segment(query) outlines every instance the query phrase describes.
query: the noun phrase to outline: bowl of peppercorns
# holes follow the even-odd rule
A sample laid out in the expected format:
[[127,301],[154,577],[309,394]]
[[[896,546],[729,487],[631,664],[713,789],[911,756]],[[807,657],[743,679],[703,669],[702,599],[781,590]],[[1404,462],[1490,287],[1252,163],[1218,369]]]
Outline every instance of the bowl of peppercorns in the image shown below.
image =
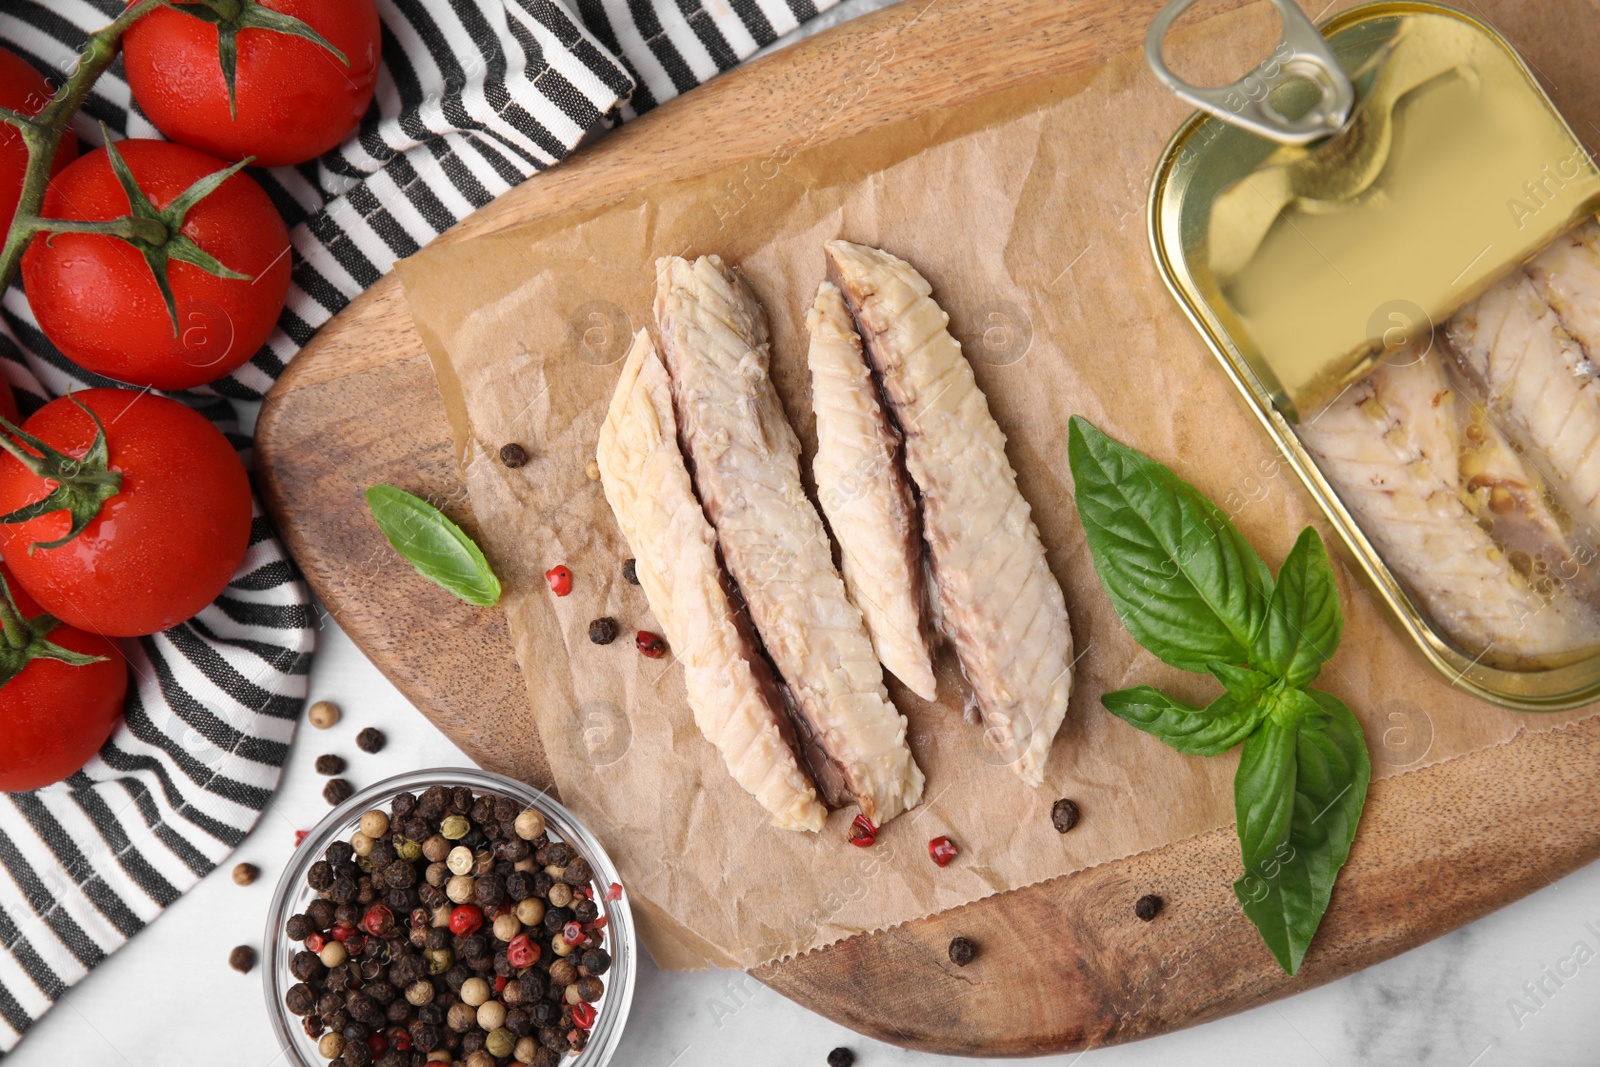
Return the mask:
[[301,842],[274,895],[266,933],[265,992],[287,1062],[300,1067],[418,1067],[433,1062],[465,1067],[599,1067],[609,1061],[621,1035],[633,993],[635,945],[631,914],[616,869],[597,841],[562,805],[522,782],[474,769],[415,771],[382,781],[344,801]]

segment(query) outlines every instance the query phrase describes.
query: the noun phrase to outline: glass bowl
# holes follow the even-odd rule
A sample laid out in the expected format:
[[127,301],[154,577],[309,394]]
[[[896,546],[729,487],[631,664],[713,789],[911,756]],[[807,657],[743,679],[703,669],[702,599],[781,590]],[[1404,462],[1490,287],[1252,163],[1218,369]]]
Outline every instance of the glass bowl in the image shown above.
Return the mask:
[[304,838],[280,879],[271,902],[264,940],[263,984],[270,1018],[287,1063],[293,1067],[326,1067],[327,1061],[317,1052],[317,1042],[306,1034],[301,1019],[288,1011],[284,997],[295,981],[288,968],[295,944],[285,934],[286,919],[303,911],[317,895],[307,883],[307,872],[334,840],[349,840],[364,812],[378,807],[387,811],[391,799],[400,792],[419,793],[432,785],[469,787],[476,795],[486,792],[504,795],[543,814],[550,837],[576,847],[590,865],[599,908],[606,919],[606,947],[613,959],[603,997],[596,1003],[597,1019],[585,1050],[564,1060],[563,1067],[602,1067],[610,1061],[620,1040],[633,995],[638,947],[627,897],[606,902],[604,888],[622,880],[606,852],[574,815],[542,791],[514,779],[473,768],[446,768],[413,771],[390,777],[355,794],[334,809]]

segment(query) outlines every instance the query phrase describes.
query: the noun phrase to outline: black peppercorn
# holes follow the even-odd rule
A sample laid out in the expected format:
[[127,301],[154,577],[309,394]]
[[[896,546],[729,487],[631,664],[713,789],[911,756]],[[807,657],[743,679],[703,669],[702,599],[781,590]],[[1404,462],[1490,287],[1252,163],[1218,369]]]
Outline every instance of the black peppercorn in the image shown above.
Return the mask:
[[285,927],[286,936],[292,941],[303,941],[305,937],[314,931],[312,922],[308,916],[303,914],[292,915],[286,922]]
[[311,1013],[315,1006],[316,995],[309,985],[298,983],[288,990],[285,997],[285,1004],[289,1011],[297,1016],[303,1016]]
[[950,961],[960,967],[965,967],[974,959],[977,953],[977,946],[967,938],[958,936],[949,943],[948,953]]
[[355,880],[347,876],[339,876],[327,890],[327,897],[339,904],[347,904],[356,900],[359,890]]
[[424,1052],[431,1052],[440,1045],[441,1035],[437,1025],[418,1021],[412,1027],[410,1031],[414,1048]]
[[483,1031],[475,1028],[463,1034],[461,1044],[461,1051],[468,1056],[484,1048],[486,1036]]
[[343,1009],[344,999],[337,994],[332,992],[322,993],[317,1002],[316,1007],[317,1012],[325,1017],[330,1016]]
[[553,1026],[561,1020],[561,1010],[557,1005],[541,997],[533,1006],[529,1013],[536,1026],[543,1027]]
[[520,902],[533,894],[533,879],[525,872],[515,871],[506,877],[504,885],[506,895],[514,901]]
[[307,884],[315,891],[324,892],[332,885],[335,876],[331,865],[326,861],[317,861],[311,865],[307,872]]
[[839,1047],[831,1050],[827,1057],[828,1067],[853,1067],[855,1060],[855,1055],[849,1048]]
[[545,982],[543,976],[537,972],[530,972],[521,977],[520,982],[523,1001],[534,1006],[545,996]]
[[364,875],[356,879],[357,889],[357,895],[356,902],[364,907],[373,903],[377,897],[371,877]]
[[563,987],[573,984],[579,977],[576,964],[570,958],[558,958],[552,961],[549,972],[551,982],[558,986]]
[[576,921],[583,924],[587,924],[597,920],[599,913],[598,906],[591,900],[581,897],[576,897],[571,905]]
[[371,1060],[370,1048],[364,1040],[358,1043],[348,1041],[343,1055],[348,1067],[367,1067]]
[[631,584],[638,585],[639,581],[636,571],[636,560],[632,558],[625,560],[622,566],[622,573],[625,580]]
[[534,896],[547,897],[551,888],[555,883],[553,878],[542,869],[534,873],[533,880]]
[[477,798],[472,805],[468,813],[471,819],[476,823],[483,824],[492,821],[494,817],[494,810],[493,799],[487,794]]
[[385,1006],[395,1001],[398,995],[397,989],[382,979],[380,969],[378,979],[363,986],[363,993],[373,999],[378,1003]]
[[572,911],[565,907],[552,907],[547,910],[543,920],[543,925],[547,932],[552,933],[558,932],[569,922],[573,921],[574,917]]
[[575,857],[566,864],[561,880],[571,886],[578,887],[586,885],[591,881],[592,875],[588,863],[581,857]]
[[370,1029],[361,1022],[351,1021],[341,1028],[341,1033],[345,1037],[347,1044],[360,1044],[365,1045],[371,1035]]
[[544,865],[551,865],[564,868],[574,860],[577,856],[576,850],[564,842],[553,842],[540,849],[542,856],[538,861]]
[[527,453],[522,445],[515,443],[508,443],[499,449],[499,457],[503,465],[511,469],[516,469],[525,465],[528,459]]
[[610,968],[612,961],[608,953],[601,949],[588,949],[581,955],[580,969],[584,975],[599,976],[605,974]]
[[451,943],[451,934],[447,927],[430,927],[426,936],[426,948],[433,950],[439,950],[449,948]]
[[1063,834],[1073,829],[1077,824],[1080,818],[1080,810],[1077,804],[1072,800],[1063,798],[1055,802],[1051,811],[1052,823],[1057,831]]
[[519,1007],[508,1010],[503,1026],[517,1037],[528,1036],[532,1033],[532,1022],[528,1013]]
[[352,863],[354,856],[353,848],[348,841],[336,840],[325,849],[324,858],[327,862],[336,867],[347,866]]
[[433,831],[427,819],[416,816],[404,820],[401,829],[403,837],[409,841],[420,843],[426,840]]
[[345,768],[345,762],[342,757],[335,754],[325,754],[317,757],[314,767],[317,774],[331,777],[341,774]]
[[425,790],[418,798],[415,814],[423,818],[436,820],[443,814],[446,803],[446,796],[444,786],[434,785]]
[[369,863],[374,870],[379,869],[393,862],[398,858],[394,842],[386,838],[375,841],[368,855]]
[[357,747],[368,754],[374,754],[382,750],[386,740],[382,732],[372,727],[367,727],[358,733],[356,740]]
[[567,1035],[568,1047],[574,1052],[581,1052],[586,1048],[589,1038],[589,1031],[583,1029],[575,1028],[568,1031]]
[[338,902],[335,907],[333,923],[340,923],[352,926],[356,925],[362,917],[362,909],[353,902]]
[[466,816],[470,811],[474,799],[470,788],[463,786],[458,786],[447,791],[447,808],[449,812]]
[[499,904],[504,897],[504,889],[500,879],[489,873],[477,879],[474,889],[475,896],[480,906],[487,908]]
[[411,1006],[404,998],[391,1000],[386,1007],[386,1015],[388,1023],[392,1025],[401,1025],[410,1018],[412,1011]]
[[409,888],[415,884],[417,873],[416,867],[411,863],[402,859],[397,859],[382,868],[382,878],[387,886],[393,888]]
[[502,839],[501,854],[504,860],[515,869],[513,864],[530,856],[532,852],[528,842],[515,835],[514,829],[509,829],[502,823]]
[[254,949],[248,946],[241,945],[233,949],[229,956],[229,966],[241,973],[247,973],[252,970],[256,962],[257,955]]
[[618,626],[615,619],[608,617],[602,617],[594,620],[589,624],[588,635],[591,642],[597,645],[609,645],[616,639],[618,632]]
[[312,901],[307,907],[306,915],[315,930],[327,930],[334,922],[335,905],[330,901],[322,899]]
[[320,978],[325,974],[325,968],[318,955],[309,951],[299,951],[294,954],[290,962],[290,972],[299,982],[310,982]]
[[563,1052],[567,1050],[566,1034],[558,1028],[548,1026],[541,1028],[539,1035],[539,1042],[546,1048],[559,1052]]
[[414,812],[417,805],[417,798],[414,794],[403,792],[396,795],[391,802],[391,811],[394,816],[399,817],[409,816]]
[[352,795],[354,791],[350,783],[342,778],[333,778],[327,782],[322,792],[323,798],[331,805],[337,805],[342,803]]
[[322,1019],[316,1014],[304,1016],[303,1023],[303,1028],[308,1037],[316,1039],[324,1032],[325,1025]]
[[1164,902],[1160,895],[1148,894],[1140,897],[1135,903],[1134,908],[1136,917],[1143,921],[1148,922],[1152,921],[1163,908]]

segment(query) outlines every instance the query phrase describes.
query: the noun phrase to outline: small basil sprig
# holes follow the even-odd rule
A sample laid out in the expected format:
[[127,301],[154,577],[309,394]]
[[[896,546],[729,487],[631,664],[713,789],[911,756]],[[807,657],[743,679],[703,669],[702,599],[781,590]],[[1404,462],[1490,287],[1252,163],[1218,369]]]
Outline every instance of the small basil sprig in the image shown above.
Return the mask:
[[1105,435],[1081,417],[1071,419],[1068,450],[1078,508],[1097,573],[1119,617],[1142,646],[1171,666],[1215,676],[1224,691],[1205,708],[1190,706],[1147,685],[1105,694],[1101,702],[1115,715],[1185,754],[1214,757],[1243,742],[1235,784],[1237,827],[1245,873],[1235,884],[1236,897],[1284,971],[1295,974],[1325,912],[1338,872],[1346,861],[1366,797],[1372,768],[1362,729],[1348,708],[1329,694],[1306,688],[1337,648],[1342,634],[1342,618],[1334,576],[1325,548],[1313,528],[1303,530],[1276,578],[1220,509],[1166,467]]
[[435,507],[412,494],[391,485],[380,485],[367,489],[365,496],[371,513],[390,544],[421,574],[465,602],[479,606],[494,606],[501,595],[501,585],[480,549],[456,524]]

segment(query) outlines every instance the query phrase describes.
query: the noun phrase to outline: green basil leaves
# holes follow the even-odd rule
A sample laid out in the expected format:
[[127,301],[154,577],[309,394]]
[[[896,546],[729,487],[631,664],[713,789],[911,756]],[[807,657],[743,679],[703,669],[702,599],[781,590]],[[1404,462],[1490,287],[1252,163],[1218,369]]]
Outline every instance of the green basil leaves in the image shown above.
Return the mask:
[[479,606],[494,606],[501,595],[501,585],[478,546],[451,520],[431,504],[394,486],[380,484],[367,490],[365,496],[371,513],[390,544],[424,576],[465,602]]
[[1070,425],[1069,452],[1077,503],[1097,573],[1119,617],[1142,646],[1173,667],[1214,675],[1225,691],[1204,708],[1192,707],[1147,685],[1106,694],[1101,701],[1114,715],[1187,755],[1214,756],[1244,742],[1235,784],[1237,828],[1245,874],[1234,884],[1240,904],[1285,972],[1295,974],[1329,904],[1334,881],[1348,856],[1370,782],[1371,764],[1361,726],[1346,706],[1328,694],[1306,688],[1337,648],[1342,635],[1342,617],[1333,570],[1321,540],[1311,527],[1302,532],[1276,578],[1221,510],[1167,468],[1074,417]]

